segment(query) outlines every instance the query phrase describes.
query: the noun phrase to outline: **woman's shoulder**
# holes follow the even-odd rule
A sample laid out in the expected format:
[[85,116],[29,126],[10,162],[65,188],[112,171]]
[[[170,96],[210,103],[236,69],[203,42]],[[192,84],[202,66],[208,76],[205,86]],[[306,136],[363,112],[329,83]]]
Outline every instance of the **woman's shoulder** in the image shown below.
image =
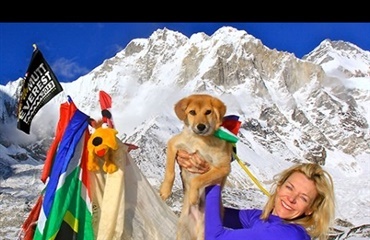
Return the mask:
[[257,209],[253,208],[251,209],[246,209],[247,212],[249,212],[249,214],[254,215],[260,217],[262,213],[262,210],[261,209]]
[[262,209],[246,209],[240,211],[240,218],[243,224],[243,226],[247,226],[251,227],[252,226],[256,229],[262,229],[266,232],[266,236],[272,233],[276,234],[283,237],[280,239],[288,239],[293,240],[297,239],[302,240],[309,240],[311,239],[304,227],[298,224],[288,223],[283,220],[279,217],[271,214],[267,221],[261,219]]
[[311,238],[308,233],[304,227],[298,224],[290,223],[286,223],[285,226],[286,227],[282,229],[284,229],[291,234],[292,240],[294,236],[294,239],[310,240]]
[[253,218],[260,219],[261,213],[262,215],[262,210],[260,209],[242,209],[244,210],[240,210],[240,216],[243,217],[249,216],[247,217],[249,218]]

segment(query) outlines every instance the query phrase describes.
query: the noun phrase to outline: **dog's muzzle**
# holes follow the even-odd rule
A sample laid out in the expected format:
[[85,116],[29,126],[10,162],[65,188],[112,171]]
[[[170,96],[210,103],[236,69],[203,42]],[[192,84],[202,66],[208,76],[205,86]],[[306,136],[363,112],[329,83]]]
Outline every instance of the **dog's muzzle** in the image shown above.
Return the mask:
[[195,133],[199,135],[206,135],[210,134],[209,130],[210,128],[206,126],[208,125],[203,124],[199,124],[193,129],[194,133]]
[[92,142],[92,143],[95,147],[100,145],[101,143],[102,145],[103,139],[100,137],[95,137]]

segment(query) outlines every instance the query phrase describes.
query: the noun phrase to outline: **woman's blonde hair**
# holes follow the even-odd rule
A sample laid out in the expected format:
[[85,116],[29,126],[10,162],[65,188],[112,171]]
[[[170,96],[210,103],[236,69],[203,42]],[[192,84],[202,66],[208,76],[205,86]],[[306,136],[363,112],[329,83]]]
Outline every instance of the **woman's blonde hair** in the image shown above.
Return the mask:
[[262,219],[267,220],[274,208],[274,204],[277,193],[277,188],[283,185],[292,173],[297,172],[301,172],[310,180],[314,181],[318,194],[316,198],[312,203],[311,208],[313,212],[311,215],[306,215],[294,220],[285,220],[288,222],[299,224],[306,228],[306,229],[312,238],[316,238],[321,240],[328,239],[328,235],[335,213],[335,206],[334,187],[332,178],[329,173],[322,168],[319,164],[311,163],[304,163],[292,166],[274,177],[275,181],[272,187],[270,196],[263,210],[261,217]]

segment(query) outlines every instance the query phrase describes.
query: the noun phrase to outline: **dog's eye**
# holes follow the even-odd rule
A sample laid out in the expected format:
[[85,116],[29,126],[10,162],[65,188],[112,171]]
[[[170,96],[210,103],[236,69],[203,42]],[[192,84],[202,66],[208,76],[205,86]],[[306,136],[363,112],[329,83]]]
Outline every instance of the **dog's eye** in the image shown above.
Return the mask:
[[211,114],[212,111],[211,110],[207,110],[205,113],[205,115],[207,115]]
[[189,113],[190,114],[194,116],[196,115],[196,114],[195,110],[190,110]]

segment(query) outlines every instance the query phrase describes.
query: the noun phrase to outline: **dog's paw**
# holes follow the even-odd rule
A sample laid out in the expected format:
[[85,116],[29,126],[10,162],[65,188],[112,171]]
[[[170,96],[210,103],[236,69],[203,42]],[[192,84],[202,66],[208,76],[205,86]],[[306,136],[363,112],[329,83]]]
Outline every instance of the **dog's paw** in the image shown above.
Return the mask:
[[165,184],[162,184],[161,188],[160,186],[159,194],[162,200],[164,200],[168,199],[171,193],[171,192]]
[[97,164],[94,162],[89,162],[87,165],[87,169],[90,171],[96,171],[100,169],[98,164]]
[[170,194],[165,193],[167,194],[160,193],[160,196],[163,201],[167,200],[169,198]]
[[105,172],[110,174],[116,172],[118,169],[119,168],[115,165],[117,164],[111,163],[106,162],[103,166],[103,169]]

